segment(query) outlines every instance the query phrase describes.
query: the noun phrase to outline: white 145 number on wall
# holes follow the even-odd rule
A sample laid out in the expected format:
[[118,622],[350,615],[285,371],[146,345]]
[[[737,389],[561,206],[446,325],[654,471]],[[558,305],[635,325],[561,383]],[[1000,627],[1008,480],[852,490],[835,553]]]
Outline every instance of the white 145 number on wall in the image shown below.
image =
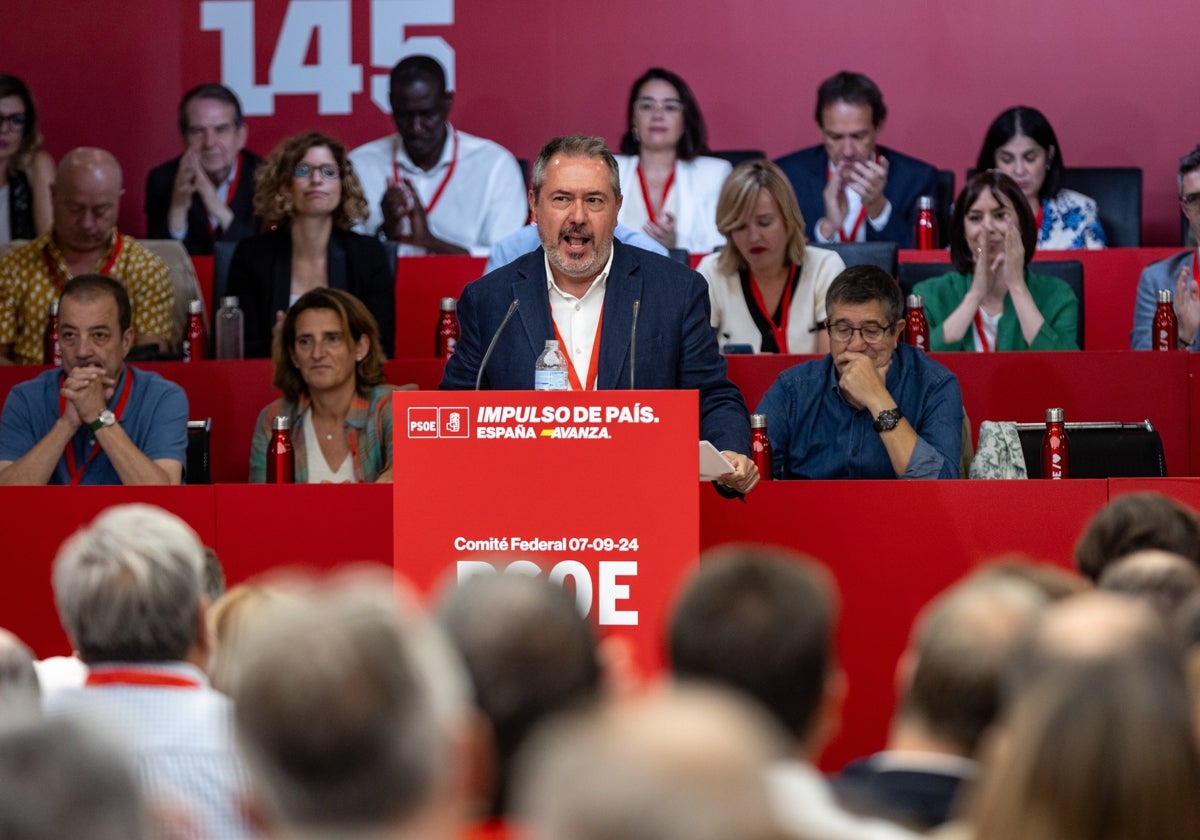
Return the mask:
[[[206,0],[200,4],[200,29],[221,33],[221,81],[239,94],[245,114],[255,116],[274,115],[275,95],[316,95],[319,115],[350,114],[353,95],[363,92],[363,66],[351,60],[351,0],[292,0],[288,4],[271,59],[267,84],[256,84],[255,49],[255,0]],[[388,100],[388,73],[394,64],[408,55],[425,54],[435,57],[446,69],[448,89],[454,90],[454,50],[443,38],[432,36],[406,37],[406,27],[418,25],[453,25],[453,0],[370,0],[370,66],[383,70],[370,76],[371,99],[384,113],[391,112]],[[311,42],[316,44],[316,63],[304,63]]]

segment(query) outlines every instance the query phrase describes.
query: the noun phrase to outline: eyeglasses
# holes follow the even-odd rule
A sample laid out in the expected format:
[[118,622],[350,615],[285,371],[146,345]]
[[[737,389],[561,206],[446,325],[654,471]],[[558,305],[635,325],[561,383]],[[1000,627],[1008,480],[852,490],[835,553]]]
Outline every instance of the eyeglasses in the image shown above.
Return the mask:
[[315,172],[319,172],[322,177],[327,180],[332,180],[340,178],[340,171],[339,167],[333,164],[322,164],[318,166],[303,162],[296,164],[293,170],[294,177],[301,179],[308,178]]
[[1180,197],[1180,202],[1184,209],[1190,211],[1200,209],[1200,193],[1191,193]]
[[18,131],[22,130],[26,123],[26,114],[23,112],[8,114],[0,114],[0,131],[4,130],[6,127]]
[[870,322],[860,327],[854,327],[844,321],[828,325],[827,331],[831,338],[840,342],[847,343],[852,340],[854,333],[859,333],[867,344],[877,344],[889,333],[893,325],[882,325]]
[[660,109],[667,114],[671,115],[682,114],[684,108],[683,104],[680,100],[672,99],[665,100],[660,102],[656,100],[648,98],[642,98],[635,101],[635,110],[639,113],[649,115]]

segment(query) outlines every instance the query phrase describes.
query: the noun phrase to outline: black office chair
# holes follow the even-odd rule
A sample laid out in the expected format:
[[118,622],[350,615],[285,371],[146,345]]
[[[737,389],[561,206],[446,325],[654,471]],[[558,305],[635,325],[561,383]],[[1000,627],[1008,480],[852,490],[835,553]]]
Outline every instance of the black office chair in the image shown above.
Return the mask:
[[668,251],[668,256],[672,259],[690,267],[690,252],[685,248],[670,248]]
[[[1065,423],[1069,445],[1069,478],[1152,477],[1164,477],[1168,474],[1160,435],[1148,419],[1140,423],[1098,422]],[[1041,447],[1046,425],[1039,423],[1017,423],[1017,428],[1029,478],[1041,478]]]
[[765,151],[756,149],[745,149],[741,150],[712,150],[707,153],[708,156],[719,158],[729,161],[731,165],[736,166],[741,163],[750,160],[762,159],[766,157]]
[[875,241],[857,243],[838,243],[822,244],[814,246],[838,252],[847,267],[859,265],[875,265],[886,271],[894,278],[898,273],[898,246],[895,242]]
[[[1031,272],[1060,278],[1070,286],[1078,301],[1077,336],[1077,346],[1084,350],[1084,288],[1082,263],[1077,260],[1040,260],[1030,264]],[[897,278],[905,299],[917,282],[941,275],[953,270],[953,266],[945,263],[900,263]]]
[[938,169],[936,175],[936,192],[934,198],[934,206],[939,228],[938,247],[945,247],[948,243],[948,234],[953,207],[956,196],[955,187],[955,176],[953,171]]
[[210,446],[211,442],[211,417],[203,420],[188,420],[188,427],[186,457],[186,479],[188,484],[211,484]]
[[1139,167],[1066,167],[1064,171],[1063,186],[1093,198],[1097,202],[1098,214],[1109,247],[1141,247],[1142,197],[1143,172]]

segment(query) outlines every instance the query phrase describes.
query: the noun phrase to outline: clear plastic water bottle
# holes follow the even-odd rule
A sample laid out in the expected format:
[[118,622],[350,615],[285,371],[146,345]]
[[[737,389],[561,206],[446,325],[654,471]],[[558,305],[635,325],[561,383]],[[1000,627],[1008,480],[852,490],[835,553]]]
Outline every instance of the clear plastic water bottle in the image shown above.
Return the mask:
[[222,297],[221,306],[216,315],[215,338],[216,349],[215,358],[220,359],[242,359],[244,355],[244,316],[239,306],[239,298],[232,296]]
[[557,340],[552,339],[545,342],[545,348],[535,362],[534,389],[541,391],[565,391],[569,390],[567,367],[567,359],[559,349],[559,344]]

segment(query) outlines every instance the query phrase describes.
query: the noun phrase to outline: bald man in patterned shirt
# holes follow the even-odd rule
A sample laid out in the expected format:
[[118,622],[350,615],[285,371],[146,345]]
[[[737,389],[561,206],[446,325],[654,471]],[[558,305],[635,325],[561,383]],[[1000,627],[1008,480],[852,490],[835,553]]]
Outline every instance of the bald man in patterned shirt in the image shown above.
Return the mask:
[[57,301],[65,284],[77,274],[97,273],[110,276],[124,284],[132,303],[135,344],[154,344],[164,351],[173,339],[174,294],[165,262],[115,228],[123,186],[119,162],[108,151],[83,147],[67,152],[59,165],[53,190],[53,225],[49,231],[0,258],[0,364],[45,364],[43,346],[50,305]]

